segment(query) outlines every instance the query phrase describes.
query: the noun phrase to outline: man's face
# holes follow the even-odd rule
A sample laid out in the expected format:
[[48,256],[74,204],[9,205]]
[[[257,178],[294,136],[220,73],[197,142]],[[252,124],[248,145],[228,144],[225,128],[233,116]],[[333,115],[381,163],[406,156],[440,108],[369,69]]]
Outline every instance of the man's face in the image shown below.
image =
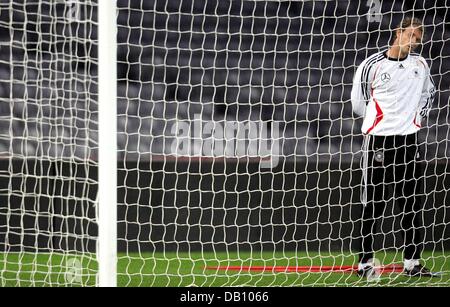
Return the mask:
[[403,54],[409,53],[415,50],[421,43],[423,34],[419,27],[409,26],[403,30],[399,29],[397,31],[397,37],[396,41],[399,46]]

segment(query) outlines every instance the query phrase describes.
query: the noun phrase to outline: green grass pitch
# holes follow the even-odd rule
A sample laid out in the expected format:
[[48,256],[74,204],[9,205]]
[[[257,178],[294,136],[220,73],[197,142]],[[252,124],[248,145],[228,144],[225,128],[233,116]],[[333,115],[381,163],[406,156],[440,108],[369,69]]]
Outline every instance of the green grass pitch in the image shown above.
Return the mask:
[[[442,276],[435,278],[412,278],[396,273],[385,274],[377,281],[368,282],[348,273],[289,273],[234,271],[207,270],[206,267],[231,266],[327,266],[354,265],[356,262],[356,254],[289,252],[280,253],[268,252],[178,253],[165,253],[119,254],[118,271],[118,285],[133,287],[185,287],[189,286],[206,287],[241,286],[261,287],[270,286],[450,286],[450,252],[436,252],[425,252],[423,257],[427,267],[437,272],[443,272]],[[97,267],[94,255],[77,256],[56,254],[6,253],[0,255],[0,286],[7,287],[22,286],[26,287],[33,286],[43,287],[54,286],[95,286]],[[375,255],[383,264],[402,263],[401,252],[380,252]],[[71,269],[75,265],[76,269]]]

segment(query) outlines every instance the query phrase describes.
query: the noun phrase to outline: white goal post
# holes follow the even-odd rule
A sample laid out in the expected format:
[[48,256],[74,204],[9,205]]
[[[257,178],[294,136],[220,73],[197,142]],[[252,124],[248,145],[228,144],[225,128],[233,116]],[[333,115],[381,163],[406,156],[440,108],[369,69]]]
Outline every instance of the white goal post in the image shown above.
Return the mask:
[[[392,0],[343,1],[185,0],[11,0],[0,2],[0,286],[70,286],[215,287],[238,286],[447,286],[450,282],[450,72],[450,6],[448,0],[399,2]],[[436,90],[430,113],[417,136],[421,160],[423,188],[419,193],[421,206],[414,207],[414,216],[422,219],[423,252],[420,261],[437,275],[431,279],[405,277],[403,251],[408,247],[402,227],[405,215],[398,205],[402,198],[386,188],[385,210],[372,230],[375,272],[369,279],[356,276],[362,239],[363,146],[362,117],[352,112],[351,89],[358,66],[371,55],[388,49],[398,26],[406,17],[416,17],[424,26],[423,42],[416,51],[427,61]]]
[[98,182],[99,186],[98,195],[98,213],[99,235],[98,240],[99,286],[106,287],[117,286],[117,193],[113,192],[117,190],[117,64],[117,19],[117,0],[104,0],[98,2],[98,58],[99,68],[98,72],[99,92],[99,173]]

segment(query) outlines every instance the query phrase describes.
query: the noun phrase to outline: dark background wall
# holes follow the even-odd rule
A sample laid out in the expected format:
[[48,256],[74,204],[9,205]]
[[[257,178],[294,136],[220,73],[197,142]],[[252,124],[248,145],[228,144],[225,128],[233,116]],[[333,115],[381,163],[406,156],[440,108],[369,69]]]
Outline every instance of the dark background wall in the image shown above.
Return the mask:
[[[359,234],[359,217],[361,210],[359,199],[361,173],[357,165],[330,163],[284,161],[272,172],[260,170],[258,161],[238,160],[163,160],[147,163],[119,162],[118,217],[119,251],[128,251],[247,250],[340,250],[357,249]],[[97,228],[95,221],[96,167],[85,163],[69,163],[26,160],[2,160],[0,164],[0,250],[16,251],[23,250],[53,250],[94,251]],[[426,249],[450,248],[449,176],[450,166],[446,160],[427,164],[425,208],[423,213],[425,218]],[[377,235],[377,247],[390,248],[401,245],[399,221],[401,214],[393,204],[389,204],[381,226],[384,235]],[[13,174],[10,178],[7,171]]]

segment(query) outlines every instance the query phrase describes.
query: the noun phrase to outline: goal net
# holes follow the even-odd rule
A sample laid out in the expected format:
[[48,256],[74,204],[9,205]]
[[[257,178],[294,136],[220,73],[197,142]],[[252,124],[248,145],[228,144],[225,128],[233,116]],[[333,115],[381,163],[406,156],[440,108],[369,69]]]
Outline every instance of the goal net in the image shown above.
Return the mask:
[[[117,213],[117,238],[112,230],[110,240],[117,243],[117,275],[118,286],[224,286],[445,285],[450,282],[449,179],[449,44],[448,1],[359,1],[159,0],[116,0],[117,62],[109,64],[117,69],[117,115],[110,121],[118,125],[110,132],[117,137],[117,187],[117,204],[105,204]],[[104,258],[99,256],[102,218],[99,169],[99,152],[109,150],[102,145],[99,106],[103,94],[99,89],[99,55],[104,50],[99,43],[99,3],[95,0],[47,1],[35,0],[13,0],[0,2],[0,286],[99,286],[99,268]],[[439,275],[431,279],[406,277],[402,272],[404,241],[402,225],[403,212],[396,206],[396,195],[389,196],[384,212],[374,231],[374,260],[380,267],[373,281],[355,276],[361,239],[362,143],[362,118],[352,112],[350,96],[355,70],[366,57],[388,48],[395,28],[408,15],[422,20],[426,35],[418,51],[428,62],[436,89],[432,110],[418,136],[423,153],[424,184],[421,209],[413,213],[421,217],[424,247],[421,262]]]

